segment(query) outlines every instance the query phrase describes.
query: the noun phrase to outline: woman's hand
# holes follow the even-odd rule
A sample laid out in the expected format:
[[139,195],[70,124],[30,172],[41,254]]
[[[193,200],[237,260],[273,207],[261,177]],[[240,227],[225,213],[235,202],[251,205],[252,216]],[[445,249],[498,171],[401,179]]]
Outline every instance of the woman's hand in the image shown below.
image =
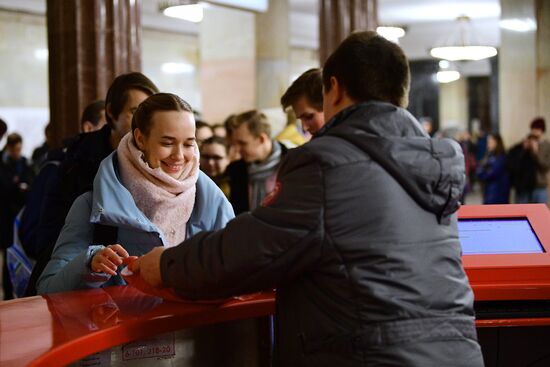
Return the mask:
[[124,259],[129,257],[128,253],[122,246],[118,244],[113,244],[115,245],[110,245],[97,252],[93,257],[90,265],[93,272],[103,272],[115,276],[118,266],[122,264]]

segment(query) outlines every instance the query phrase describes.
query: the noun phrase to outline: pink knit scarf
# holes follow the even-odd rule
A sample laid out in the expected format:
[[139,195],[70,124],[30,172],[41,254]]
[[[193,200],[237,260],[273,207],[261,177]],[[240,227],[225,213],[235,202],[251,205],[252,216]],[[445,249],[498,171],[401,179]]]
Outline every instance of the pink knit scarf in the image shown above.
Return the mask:
[[195,146],[195,153],[192,160],[185,163],[183,171],[179,179],[175,179],[159,168],[152,169],[144,159],[144,155],[135,144],[131,131],[123,137],[117,149],[117,153],[122,181],[131,194],[137,206],[145,215],[152,222],[163,232],[167,247],[175,246],[185,240],[186,234],[186,224],[190,217],[194,206],[197,180],[199,175],[199,157],[198,148]]

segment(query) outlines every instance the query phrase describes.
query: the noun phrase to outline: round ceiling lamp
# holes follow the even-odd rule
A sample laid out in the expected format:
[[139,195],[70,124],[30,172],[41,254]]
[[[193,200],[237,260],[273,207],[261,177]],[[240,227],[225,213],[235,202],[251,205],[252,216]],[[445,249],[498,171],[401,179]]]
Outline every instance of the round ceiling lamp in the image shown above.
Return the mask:
[[497,55],[497,50],[495,47],[486,45],[472,44],[469,39],[470,29],[470,18],[466,16],[461,16],[457,18],[459,25],[459,34],[460,38],[452,40],[445,45],[431,48],[430,53],[431,57],[452,61],[479,60],[491,57]]
[[178,1],[165,1],[159,4],[159,9],[163,14],[167,16],[184,20],[196,23],[198,23],[202,21],[204,14],[203,9],[203,5],[197,1],[187,0],[180,0]]

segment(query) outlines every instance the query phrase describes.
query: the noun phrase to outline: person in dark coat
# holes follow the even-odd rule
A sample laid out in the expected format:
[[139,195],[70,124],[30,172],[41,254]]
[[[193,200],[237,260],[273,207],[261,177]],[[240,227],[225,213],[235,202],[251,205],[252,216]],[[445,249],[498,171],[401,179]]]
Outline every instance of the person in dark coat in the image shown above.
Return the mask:
[[275,364],[279,366],[483,366],[483,360],[476,334],[473,305],[474,297],[462,265],[456,213],[465,179],[464,158],[459,144],[449,139],[431,139],[406,109],[410,76],[408,61],[399,46],[371,32],[358,32],[349,36],[326,61],[323,69],[325,125],[309,143],[289,151],[281,164],[275,189],[254,212],[239,215],[220,231],[201,233],[170,249],[154,250],[138,259],[133,268],[148,284],[174,288],[179,295],[188,299],[213,299],[277,287],[275,323],[276,341]]
[[5,250],[13,244],[13,230],[15,217],[24,205],[25,199],[30,187],[33,175],[32,170],[26,158],[21,154],[23,141],[22,137],[16,133],[12,133],[8,135],[5,148],[0,153],[0,249],[4,252],[3,261],[2,282],[5,300],[13,299],[13,291],[7,268],[6,255]]
[[105,109],[107,124],[97,131],[80,134],[70,145],[67,149],[66,157],[59,168],[59,173],[56,179],[50,181],[43,200],[41,215],[36,235],[43,243],[31,276],[25,296],[36,295],[36,283],[50,258],[57,238],[65,222],[65,218],[72,204],[77,197],[93,188],[93,181],[102,160],[116,149],[122,137],[130,131],[132,117],[139,104],[152,94],[158,93],[158,89],[154,83],[143,74],[136,72],[116,76],[109,89],[105,101]]
[[226,168],[226,175],[229,179],[229,199],[236,215],[254,209],[258,206],[265,195],[272,191],[275,185],[277,173],[281,160],[286,154],[288,150],[284,144],[271,139],[271,129],[266,115],[256,110],[251,110],[235,116],[232,128],[231,138],[238,150],[241,159],[233,162]]
[[519,204],[532,203],[548,203],[548,181],[547,176],[550,169],[550,142],[544,136],[546,129],[544,118],[538,117],[531,122],[529,135],[521,142],[512,147],[508,153],[508,167],[512,186],[515,191],[515,202]]
[[480,163],[477,169],[477,177],[484,183],[483,204],[509,204],[510,182],[507,167],[507,161],[506,154],[502,138],[499,134],[490,134],[487,139],[487,155]]

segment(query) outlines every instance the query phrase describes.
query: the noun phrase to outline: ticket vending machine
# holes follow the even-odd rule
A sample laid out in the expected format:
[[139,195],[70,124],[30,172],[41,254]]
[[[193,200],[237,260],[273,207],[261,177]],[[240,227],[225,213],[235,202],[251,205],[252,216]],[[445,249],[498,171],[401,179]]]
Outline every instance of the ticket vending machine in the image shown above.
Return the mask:
[[482,347],[486,366],[550,366],[550,212],[544,203],[529,205],[499,205],[463,206],[459,213],[459,234],[463,250],[463,263],[475,296],[475,306],[479,340]]

